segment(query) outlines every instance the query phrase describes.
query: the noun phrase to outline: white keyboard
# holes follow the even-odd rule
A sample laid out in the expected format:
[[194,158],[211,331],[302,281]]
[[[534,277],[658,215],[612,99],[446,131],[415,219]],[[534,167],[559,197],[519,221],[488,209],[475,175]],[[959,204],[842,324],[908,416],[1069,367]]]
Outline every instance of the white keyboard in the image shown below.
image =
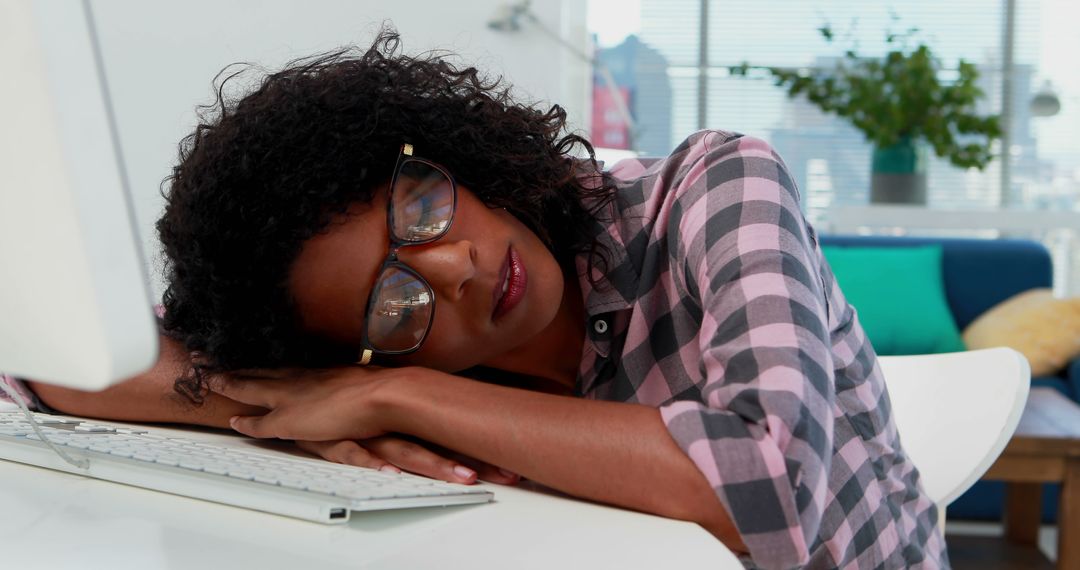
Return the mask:
[[397,474],[309,459],[274,455],[159,434],[146,430],[107,425],[43,414],[33,414],[47,437],[74,457],[88,459],[89,469],[81,469],[67,463],[41,441],[22,412],[0,412],[0,459],[14,461],[164,492],[328,524],[347,522],[351,511],[360,511],[468,504],[492,501],[494,495],[484,488],[446,483],[408,474]]

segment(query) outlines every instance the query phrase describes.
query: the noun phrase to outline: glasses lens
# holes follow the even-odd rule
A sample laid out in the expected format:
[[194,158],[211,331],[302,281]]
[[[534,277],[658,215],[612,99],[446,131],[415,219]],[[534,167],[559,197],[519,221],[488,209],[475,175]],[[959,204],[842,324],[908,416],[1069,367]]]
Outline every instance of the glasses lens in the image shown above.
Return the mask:
[[401,268],[390,266],[383,272],[376,284],[367,321],[368,339],[372,346],[378,350],[390,352],[407,351],[419,346],[425,335],[433,316],[433,294],[424,282],[410,271]]
[[416,160],[406,160],[401,166],[393,190],[392,199],[393,212],[392,229],[399,240],[413,242],[433,240],[445,233],[449,227],[453,210],[454,194],[451,180],[440,170],[424,162]]

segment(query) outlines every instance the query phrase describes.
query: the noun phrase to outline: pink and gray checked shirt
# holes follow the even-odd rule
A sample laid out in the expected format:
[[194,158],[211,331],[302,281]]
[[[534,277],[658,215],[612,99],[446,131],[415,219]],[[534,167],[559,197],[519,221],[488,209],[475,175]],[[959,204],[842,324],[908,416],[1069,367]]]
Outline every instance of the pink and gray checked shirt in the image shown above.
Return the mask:
[[597,234],[612,256],[607,271],[594,270],[600,289],[581,279],[590,326],[578,380],[578,395],[592,399],[631,402],[658,407],[672,436],[710,482],[750,550],[749,568],[948,568],[936,507],[920,487],[919,474],[901,447],[875,353],[834,278],[799,207],[798,192],[784,164],[769,145],[760,140],[719,131],[703,131],[691,136],[664,160],[622,160],[609,171],[619,182],[612,223],[598,223]]
[[[718,131],[693,134],[665,160],[623,160],[609,172],[619,181],[612,222],[597,224],[596,233],[611,255],[607,272],[594,272],[601,289],[581,279],[590,326],[578,379],[577,393],[585,398],[639,403],[658,407],[671,434],[713,486],[752,553],[744,562],[750,568],[946,568],[948,564],[936,508],[921,489],[918,472],[901,449],[876,355],[836,283],[799,208],[797,190],[779,156],[763,141]],[[22,382],[0,375],[34,404],[40,404]]]

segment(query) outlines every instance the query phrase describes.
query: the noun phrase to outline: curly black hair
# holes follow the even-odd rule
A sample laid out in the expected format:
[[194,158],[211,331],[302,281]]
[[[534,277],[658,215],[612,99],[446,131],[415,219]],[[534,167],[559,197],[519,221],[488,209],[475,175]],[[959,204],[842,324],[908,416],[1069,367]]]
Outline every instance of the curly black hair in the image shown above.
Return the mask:
[[[282,70],[266,75],[251,91],[239,98],[226,97],[226,84],[247,70],[229,66],[215,79],[216,101],[199,109],[200,123],[179,146],[179,161],[163,184],[167,206],[156,226],[165,256],[164,333],[182,342],[193,355],[192,369],[176,383],[178,391],[197,401],[202,399],[205,371],[341,364],[353,356],[305,334],[287,287],[288,270],[305,242],[353,204],[371,201],[373,188],[389,179],[401,143],[412,142],[425,157],[445,165],[489,207],[504,207],[537,234],[562,264],[570,263],[574,255],[588,252],[590,267],[607,259],[594,234],[592,223],[613,198],[613,182],[607,175],[581,177],[581,172],[598,172],[592,146],[584,137],[566,132],[566,112],[556,104],[545,110],[515,101],[502,79],[488,79],[473,67],[456,68],[445,51],[413,56],[402,55],[398,33],[384,27],[369,49],[347,48],[291,62]],[[581,148],[588,159],[573,158]]]

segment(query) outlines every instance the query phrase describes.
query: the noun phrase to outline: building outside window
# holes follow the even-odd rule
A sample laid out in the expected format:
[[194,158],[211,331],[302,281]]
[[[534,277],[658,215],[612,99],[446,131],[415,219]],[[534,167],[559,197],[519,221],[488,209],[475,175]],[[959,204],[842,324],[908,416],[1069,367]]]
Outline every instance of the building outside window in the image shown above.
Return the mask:
[[[810,221],[826,227],[831,209],[869,204],[871,146],[855,128],[800,99],[791,99],[769,80],[731,77],[727,67],[744,63],[795,68],[828,67],[849,48],[867,56],[883,56],[887,52],[886,33],[918,28],[909,43],[926,42],[948,68],[939,79],[947,81],[960,58],[977,65],[985,97],[980,112],[1002,113],[1005,78],[1011,79],[1011,109],[1004,123],[1009,126],[1008,145],[1008,168],[1000,158],[983,170],[957,168],[935,156],[929,167],[929,209],[996,211],[1002,209],[1080,211],[1080,80],[1070,54],[1080,53],[1080,35],[1070,23],[1078,20],[1080,8],[1070,0],[908,0],[896,3],[831,0],[768,0],[752,3],[717,0],[590,0],[589,25],[597,42],[597,59],[609,68],[634,119],[634,132],[624,131],[615,148],[629,148],[643,155],[664,156],[688,134],[705,127],[732,130],[767,139],[783,156],[800,187]],[[1080,295],[1080,238],[1076,230],[1031,228],[1028,236],[1045,241],[1055,257],[1060,291]],[[593,126],[598,124],[596,113],[612,107],[612,91],[595,82]],[[603,131],[592,134],[601,147],[620,126],[603,119]],[[955,235],[1001,235],[991,229],[955,228]],[[817,29],[828,24],[836,34],[832,44],[823,41]],[[1060,110],[1047,117],[1047,101],[1060,103]],[[1006,48],[1008,23],[1012,30],[1011,51]]]

